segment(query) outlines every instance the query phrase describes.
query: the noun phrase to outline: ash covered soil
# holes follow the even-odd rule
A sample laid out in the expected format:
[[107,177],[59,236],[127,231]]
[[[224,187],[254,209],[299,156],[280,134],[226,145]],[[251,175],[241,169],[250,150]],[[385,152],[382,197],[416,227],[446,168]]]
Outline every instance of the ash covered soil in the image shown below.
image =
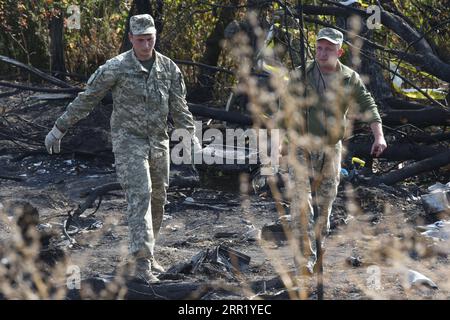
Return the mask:
[[[173,167],[164,220],[155,250],[156,259],[167,269],[189,262],[197,254],[221,245],[251,257],[248,266],[237,273],[218,265],[205,261],[193,272],[179,272],[160,276],[160,283],[152,285],[151,294],[145,285],[133,286],[134,294],[128,298],[172,299],[177,298],[216,299],[288,299],[292,297],[281,280],[290,272],[294,272],[293,256],[295,252],[286,241],[260,241],[254,239],[265,226],[275,223],[280,215],[275,202],[269,192],[250,193],[243,197],[239,174],[213,174],[199,170],[199,177],[186,167]],[[414,181],[391,187],[354,186],[352,190],[343,182],[333,209],[332,232],[327,240],[324,258],[324,290],[326,299],[450,299],[448,242],[435,242],[421,235],[416,226],[434,222],[447,217],[426,215],[419,196],[427,192],[427,187],[439,180],[445,184],[447,178],[439,173],[418,184]],[[103,149],[76,135],[108,115],[102,109],[91,115],[63,139],[63,151],[70,149],[66,146],[76,145],[79,152],[66,152],[61,155],[47,155],[43,146],[44,128],[37,135],[35,151],[30,153],[15,149],[9,138],[2,137],[0,157],[1,175],[18,178],[22,181],[0,178],[0,202],[5,207],[26,202],[39,211],[39,230],[53,230],[51,245],[60,248],[66,255],[70,265],[79,266],[82,279],[88,283],[111,278],[126,261],[128,233],[125,196],[122,190],[113,191],[103,196],[99,207],[77,234],[72,235],[77,244],[72,246],[62,232],[66,216],[86,200],[86,192],[103,184],[117,182],[111,157],[91,157],[87,151],[101,153]],[[48,112],[49,105],[42,105],[17,113],[30,121],[38,119],[49,128],[52,120],[63,111],[63,105],[53,106],[50,116]],[[422,273],[438,285],[438,290],[422,285],[409,287],[407,277],[408,269]],[[11,224],[16,218],[10,215],[6,222],[2,219],[0,223],[0,241],[4,244],[13,241]],[[316,281],[314,277],[306,280],[307,298],[316,299]],[[107,141],[107,134],[92,129],[88,132]],[[83,214],[88,215],[95,210],[98,201]],[[82,298],[99,298],[99,296],[85,296],[81,293]]]

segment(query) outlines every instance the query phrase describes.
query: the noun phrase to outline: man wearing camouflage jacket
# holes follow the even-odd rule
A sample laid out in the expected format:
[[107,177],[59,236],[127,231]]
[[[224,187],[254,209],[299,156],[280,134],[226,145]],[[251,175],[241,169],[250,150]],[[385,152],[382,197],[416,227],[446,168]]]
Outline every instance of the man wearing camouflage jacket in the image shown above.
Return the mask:
[[110,89],[112,91],[113,101],[113,110],[111,118],[111,133],[117,176],[125,192],[128,205],[129,250],[136,262],[136,275],[150,283],[158,280],[152,271],[161,272],[165,271],[154,258],[155,240],[159,232],[163,217],[169,178],[169,142],[167,119],[170,112],[176,128],[186,128],[193,137],[194,149],[201,150],[201,146],[195,136],[194,121],[185,101],[186,89],[181,71],[172,60],[154,50],[156,31],[153,18],[147,14],[131,16],[129,38],[134,48],[109,60],[97,69],[89,79],[85,91],[80,93],[74,101],[69,104],[64,114],[56,120],[55,125],[46,137],[45,144],[49,153],[60,151],[60,141],[69,128],[88,115]]
[[[305,263],[300,265],[296,258],[296,269],[303,274],[312,274],[316,269],[316,264],[318,256],[316,245],[318,239],[323,240],[329,231],[332,206],[337,194],[340,177],[342,146],[348,115],[361,115],[363,120],[369,124],[374,137],[371,152],[375,157],[380,156],[387,146],[382,129],[382,122],[374,100],[362,81],[359,74],[339,61],[343,53],[342,45],[343,41],[343,34],[338,30],[331,28],[324,28],[319,31],[316,41],[316,52],[315,61],[307,61],[306,66],[306,94],[307,100],[297,99],[304,104],[305,100],[310,105],[306,108],[305,121],[307,131],[303,133],[309,138],[309,145],[299,146],[296,156],[298,163],[290,168],[290,176],[293,183],[291,214],[296,234]],[[296,69],[290,82],[289,89],[294,95],[299,95],[300,81],[300,69]]]

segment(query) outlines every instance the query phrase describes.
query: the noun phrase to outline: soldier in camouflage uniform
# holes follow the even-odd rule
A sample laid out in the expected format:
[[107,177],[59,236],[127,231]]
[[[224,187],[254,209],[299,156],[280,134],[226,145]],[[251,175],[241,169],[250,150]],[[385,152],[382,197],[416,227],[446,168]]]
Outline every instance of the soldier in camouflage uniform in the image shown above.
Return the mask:
[[117,176],[126,194],[129,231],[129,250],[136,262],[136,274],[148,282],[159,280],[151,271],[164,272],[163,268],[159,265],[154,256],[155,240],[159,232],[163,217],[169,178],[169,141],[167,119],[170,112],[176,127],[187,129],[192,136],[195,149],[202,150],[195,135],[194,121],[185,101],[186,90],[182,74],[176,64],[167,57],[154,50],[156,31],[153,18],[147,14],[131,16],[129,38],[134,48],[109,60],[97,69],[88,81],[85,91],[80,93],[74,101],[69,104],[64,114],[57,119],[55,125],[46,138],[45,144],[49,153],[60,151],[60,141],[69,128],[88,115],[110,89],[112,90],[113,102],[113,110],[111,118],[111,133]]
[[[290,168],[290,175],[293,188],[292,192],[293,196],[291,211],[296,237],[299,241],[301,251],[306,261],[304,266],[295,265],[305,274],[312,274],[315,269],[317,258],[316,242],[317,238],[317,232],[321,232],[322,240],[328,234],[330,226],[330,217],[333,203],[337,195],[340,177],[342,146],[342,139],[345,133],[347,117],[351,103],[349,98],[353,96],[353,106],[360,110],[351,110],[353,114],[365,115],[364,121],[369,123],[375,139],[371,152],[377,158],[387,147],[382,130],[381,119],[374,100],[363,83],[358,73],[341,63],[338,59],[343,53],[342,45],[343,41],[343,34],[332,28],[323,28],[318,33],[316,45],[316,61],[308,61],[306,67],[306,94],[309,99],[315,100],[306,113],[307,134],[316,145],[300,146],[297,156],[298,163]],[[300,75],[300,69],[291,78],[290,89],[295,95],[299,87]]]

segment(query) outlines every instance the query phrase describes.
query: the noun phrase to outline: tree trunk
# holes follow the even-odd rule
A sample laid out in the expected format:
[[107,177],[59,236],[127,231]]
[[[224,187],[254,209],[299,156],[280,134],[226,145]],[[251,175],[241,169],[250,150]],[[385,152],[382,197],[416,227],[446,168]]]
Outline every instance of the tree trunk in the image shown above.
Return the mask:
[[[157,30],[158,34],[162,34],[164,25],[163,19],[164,13],[164,1],[162,0],[156,0],[156,6],[153,12],[152,16],[154,17],[155,21],[155,26]],[[155,46],[156,50],[160,51],[160,42],[159,37],[157,37]]]
[[[213,66],[217,66],[219,57],[221,52],[221,42],[224,38],[224,31],[226,26],[233,21],[234,18],[237,11],[237,5],[239,4],[239,0],[231,0],[228,6],[234,6],[221,9],[219,17],[214,29],[208,37],[206,41],[206,48],[202,58],[200,60],[201,63]],[[213,87],[215,82],[214,79],[215,72],[208,68],[200,68],[200,72],[197,78],[197,87],[189,94],[189,100],[200,103],[213,100]]]
[[50,53],[51,63],[50,70],[54,76],[60,79],[64,79],[64,73],[66,73],[64,54],[64,15],[62,11],[59,15],[52,17],[49,23],[50,41]]

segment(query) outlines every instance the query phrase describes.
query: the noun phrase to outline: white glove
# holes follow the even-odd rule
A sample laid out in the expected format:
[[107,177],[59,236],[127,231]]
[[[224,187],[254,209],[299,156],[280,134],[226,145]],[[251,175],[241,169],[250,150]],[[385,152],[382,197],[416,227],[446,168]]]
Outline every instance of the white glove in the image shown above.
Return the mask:
[[47,150],[49,154],[52,154],[53,152],[58,153],[60,152],[60,146],[61,140],[65,134],[61,131],[54,125],[52,129],[47,135],[45,139],[45,145]]

